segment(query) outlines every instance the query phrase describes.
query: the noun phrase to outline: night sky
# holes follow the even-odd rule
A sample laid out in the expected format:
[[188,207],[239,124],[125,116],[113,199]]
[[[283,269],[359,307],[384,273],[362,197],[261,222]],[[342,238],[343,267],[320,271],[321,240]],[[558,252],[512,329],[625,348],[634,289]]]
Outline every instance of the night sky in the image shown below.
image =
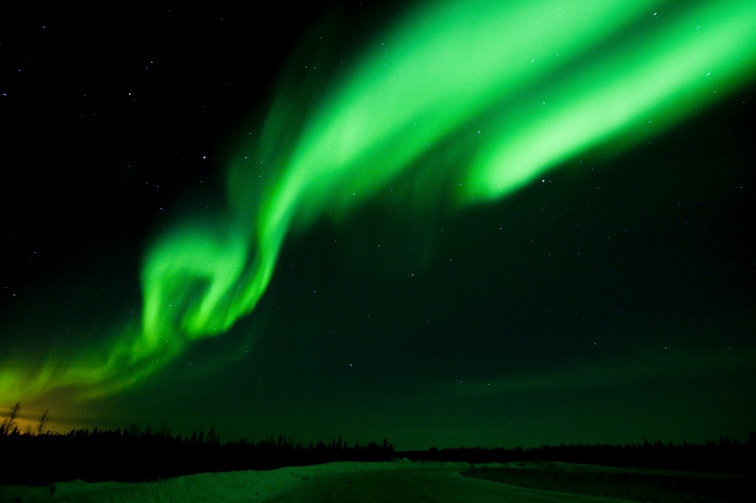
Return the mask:
[[[431,9],[415,12],[404,2],[342,0],[295,7],[282,2],[259,9],[214,2],[201,6],[10,8],[0,19],[0,104],[3,180],[0,186],[4,259],[0,276],[0,414],[20,400],[24,424],[33,424],[48,407],[53,430],[168,425],[175,434],[216,427],[223,441],[282,434],[304,443],[343,436],[348,443],[387,439],[399,450],[438,447],[640,442],[650,440],[699,442],[725,435],[741,439],[756,426],[756,260],[752,243],[756,188],[755,110],[756,10],[749,2],[712,3],[709,11],[638,0],[634,14],[611,2],[522,2],[523,13],[463,2],[444,20]],[[719,49],[716,28],[732,16],[741,20],[749,34]],[[687,46],[694,48],[692,70],[681,63]],[[700,30],[703,44],[684,38],[687,29]],[[653,59],[668,52],[673,63]]]

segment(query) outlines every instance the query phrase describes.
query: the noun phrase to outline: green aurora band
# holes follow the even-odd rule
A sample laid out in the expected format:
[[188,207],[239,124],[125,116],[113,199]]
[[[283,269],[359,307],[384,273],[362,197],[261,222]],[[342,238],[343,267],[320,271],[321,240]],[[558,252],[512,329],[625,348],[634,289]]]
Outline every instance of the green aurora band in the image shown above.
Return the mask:
[[[221,334],[253,310],[271,280],[280,250],[289,232],[329,215],[338,217],[390,185],[406,187],[407,197],[431,199],[450,195],[459,207],[496,201],[581,152],[600,145],[616,152],[645,140],[731,93],[752,79],[756,53],[756,3],[750,0],[681,3],[644,0],[513,1],[468,0],[440,2],[410,11],[390,32],[383,33],[349,73],[337,77],[316,103],[303,102],[304,115],[294,118],[285,92],[272,108],[256,142],[241,146],[227,178],[230,215],[222,227],[182,223],[149,247],[142,272],[143,319],[113,334],[115,343],[106,353],[64,361],[52,357],[36,366],[12,361],[0,370],[0,395],[10,402],[43,395],[56,388],[73,388],[80,398],[106,395],[128,387],[150,375],[181,353],[191,341]],[[297,82],[284,82],[283,89],[295,89]]]

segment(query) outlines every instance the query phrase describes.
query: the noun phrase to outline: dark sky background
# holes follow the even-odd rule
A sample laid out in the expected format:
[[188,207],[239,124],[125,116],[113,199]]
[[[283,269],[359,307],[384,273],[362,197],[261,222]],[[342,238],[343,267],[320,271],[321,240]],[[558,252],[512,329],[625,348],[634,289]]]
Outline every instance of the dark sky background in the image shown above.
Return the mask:
[[[271,283],[257,308],[224,336],[200,341],[161,370],[126,391],[94,400],[74,401],[66,388],[21,403],[31,422],[47,407],[57,429],[168,424],[176,434],[217,427],[223,441],[281,433],[303,442],[342,435],[349,442],[389,439],[397,449],[467,446],[529,446],[553,443],[643,442],[643,438],[695,442],[726,435],[740,439],[756,427],[756,315],[754,297],[754,90],[753,82],[662,135],[612,156],[598,148],[570,158],[563,166],[499,202],[452,211],[440,203],[419,208],[377,196],[338,222],[322,220],[287,238]],[[398,10],[396,2],[344,2],[242,9],[217,3],[136,9],[59,7],[6,11],[0,24],[0,115],[5,126],[0,195],[4,256],[0,279],[0,365],[101,348],[112,324],[140,308],[139,272],[145,247],[163,226],[191,215],[215,214],[224,208],[224,170],[241,138],[259,129],[288,58],[304,43],[303,58],[317,50],[319,20],[334,20],[326,33],[333,56],[323,61],[323,75],[356,57],[370,30],[392,21]]]

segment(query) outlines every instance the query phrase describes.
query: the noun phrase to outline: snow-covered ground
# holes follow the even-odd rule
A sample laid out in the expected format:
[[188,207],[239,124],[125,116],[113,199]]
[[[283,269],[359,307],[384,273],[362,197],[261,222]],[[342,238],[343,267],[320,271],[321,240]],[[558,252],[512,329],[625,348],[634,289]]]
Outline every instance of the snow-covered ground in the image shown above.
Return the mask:
[[468,503],[512,501],[524,503],[567,502],[574,503],[609,502],[621,500],[683,502],[738,502],[743,489],[750,487],[752,480],[747,476],[614,468],[539,461],[478,465],[473,468],[467,463],[414,462],[401,459],[388,462],[340,462],[301,467],[290,467],[267,471],[246,471],[198,474],[145,483],[125,483],[113,482],[91,483],[80,481],[63,482],[43,487],[0,486],[0,502],[111,502],[115,503],[172,502],[287,502],[400,501],[405,502],[420,501],[444,503],[464,501]]
[[[111,502],[115,503],[172,502],[255,502],[264,501],[323,477],[362,471],[388,470],[412,467],[418,465],[406,460],[397,460],[390,462],[361,463],[355,462],[340,462],[301,467],[290,467],[267,471],[247,471],[197,474],[153,482],[137,483],[127,483],[111,482],[91,483],[80,481],[63,482],[43,487],[13,486],[0,486],[0,502],[44,502],[48,501],[73,502]],[[423,466],[446,466],[462,470],[468,468],[467,463],[458,465],[434,463]]]

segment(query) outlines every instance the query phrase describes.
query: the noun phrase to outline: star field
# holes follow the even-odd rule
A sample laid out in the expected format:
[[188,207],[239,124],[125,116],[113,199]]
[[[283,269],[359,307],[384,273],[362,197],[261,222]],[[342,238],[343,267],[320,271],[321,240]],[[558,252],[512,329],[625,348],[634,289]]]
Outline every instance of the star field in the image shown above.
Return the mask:
[[[611,8],[590,18],[578,0],[567,4],[581,22],[597,24],[595,39],[568,38],[573,25],[554,15],[554,45],[526,44],[507,61],[509,74],[498,77],[496,44],[466,36],[465,24],[435,27],[431,10],[417,17],[387,2],[320,2],[293,12],[285,5],[252,12],[226,5],[132,9],[57,7],[40,11],[12,7],[0,30],[0,105],[10,130],[3,135],[6,180],[1,186],[4,263],[0,286],[0,413],[20,400],[30,422],[48,407],[53,430],[167,423],[178,434],[215,425],[223,440],[282,433],[304,442],[341,435],[348,441],[387,437],[398,450],[441,447],[640,442],[643,438],[695,442],[726,435],[738,439],[754,428],[754,358],[753,159],[754,73],[729,69],[730,52],[712,60],[699,85],[689,78],[651,109],[642,100],[662,87],[660,75],[645,75],[645,40],[656,41],[654,54],[676,54],[661,41],[716,29],[728,16],[698,18],[684,8],[650,2],[627,20]],[[480,65],[468,74],[442,66],[458,57]],[[605,119],[635,106],[643,110],[616,126]],[[453,41],[433,52],[435,29]],[[532,172],[505,170],[507,163],[533,168]]]

